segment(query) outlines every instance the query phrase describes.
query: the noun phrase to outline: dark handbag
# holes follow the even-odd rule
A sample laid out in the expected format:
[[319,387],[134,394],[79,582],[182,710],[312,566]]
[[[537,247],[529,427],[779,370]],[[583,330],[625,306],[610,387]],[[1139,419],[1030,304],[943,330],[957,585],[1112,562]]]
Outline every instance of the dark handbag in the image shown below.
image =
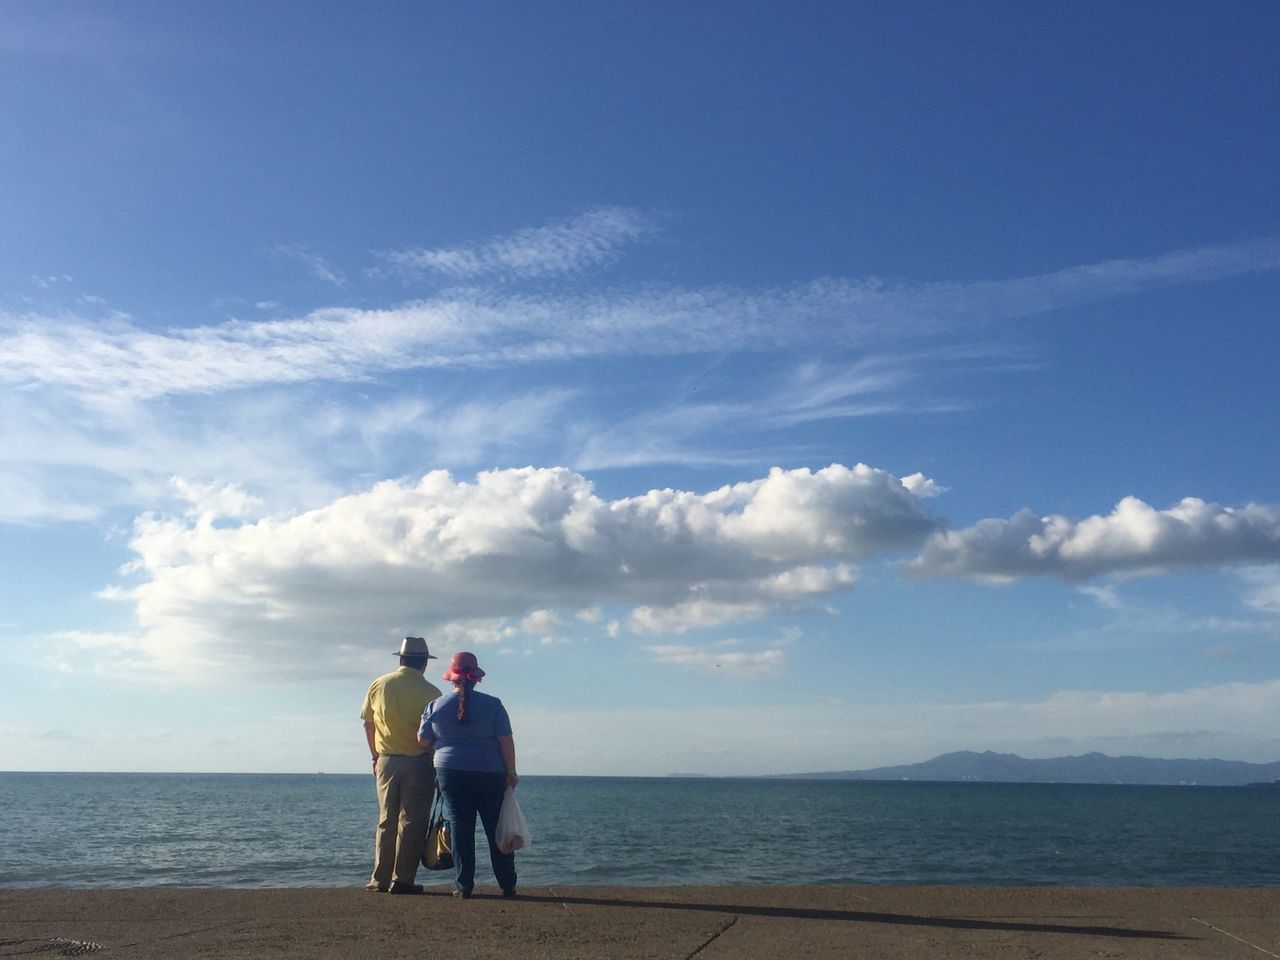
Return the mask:
[[454,865],[451,844],[450,828],[444,812],[443,795],[436,787],[429,816],[427,834],[422,859],[423,866],[430,870],[450,870]]

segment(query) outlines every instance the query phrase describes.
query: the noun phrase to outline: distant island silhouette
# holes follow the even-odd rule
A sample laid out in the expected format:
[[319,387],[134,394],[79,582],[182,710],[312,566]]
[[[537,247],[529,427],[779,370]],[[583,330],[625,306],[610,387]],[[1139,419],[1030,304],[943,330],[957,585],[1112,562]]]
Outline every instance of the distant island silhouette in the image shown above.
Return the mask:
[[1096,752],[1075,756],[1030,760],[1017,755],[992,752],[959,751],[944,754],[920,763],[858,770],[811,772],[779,775],[786,779],[861,780],[892,780],[968,782],[1239,786],[1270,786],[1280,782],[1280,762],[1254,763],[1216,759],[1165,759],[1130,756],[1113,757]]

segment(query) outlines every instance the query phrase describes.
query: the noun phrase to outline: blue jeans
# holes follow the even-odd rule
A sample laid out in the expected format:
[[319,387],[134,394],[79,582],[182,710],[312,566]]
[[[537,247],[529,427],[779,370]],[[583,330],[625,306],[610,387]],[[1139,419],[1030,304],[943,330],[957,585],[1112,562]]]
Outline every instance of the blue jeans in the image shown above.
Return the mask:
[[438,768],[436,772],[438,786],[444,798],[449,822],[455,867],[455,882],[457,890],[470,895],[474,885],[475,863],[475,821],[478,813],[488,841],[491,862],[496,880],[503,891],[516,887],[515,855],[502,852],[495,843],[495,834],[506,786],[506,774]]

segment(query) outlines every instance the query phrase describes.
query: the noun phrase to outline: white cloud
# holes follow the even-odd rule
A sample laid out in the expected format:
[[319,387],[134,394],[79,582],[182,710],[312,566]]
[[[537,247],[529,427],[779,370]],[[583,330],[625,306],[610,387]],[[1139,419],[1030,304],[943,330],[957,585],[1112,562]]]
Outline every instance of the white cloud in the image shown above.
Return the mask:
[[1251,608],[1266,614],[1280,616],[1280,566],[1256,570],[1242,571],[1242,575],[1250,588],[1246,601]]
[[780,601],[798,601],[843,591],[852,587],[857,577],[850,565],[838,563],[831,566],[797,566],[756,580],[705,581],[690,586],[691,599],[663,608],[637,607],[628,619],[628,627],[632,632],[646,634],[681,633],[744,620],[757,620],[768,616]]
[[776,649],[753,652],[726,650],[708,651],[685,645],[651,645],[644,648],[656,662],[688,668],[711,675],[721,675],[735,679],[764,679],[779,672],[784,663],[785,657],[783,651]]
[[699,465],[749,463],[759,459],[755,451],[731,452],[732,443],[738,436],[756,441],[761,429],[787,432],[799,424],[836,419],[879,416],[906,411],[939,413],[955,410],[958,405],[904,393],[926,360],[920,356],[869,355],[842,365],[804,363],[780,383],[752,383],[750,396],[729,399],[691,401],[693,394],[706,398],[714,389],[697,394],[690,384],[667,400],[631,416],[600,423],[580,422],[577,426],[578,448],[572,463],[578,469],[589,470],[666,463]]
[[301,263],[313,277],[333,286],[345,286],[347,277],[339,270],[335,268],[322,256],[305,244],[278,244],[273,251],[276,255]]
[[1091,597],[1099,606],[1113,610],[1125,610],[1125,603],[1119,596],[1113,585],[1082,585],[1077,588],[1079,593]]
[[433,630],[431,640],[433,645],[449,651],[484,646],[497,645],[516,637],[520,629],[507,618],[497,617],[475,617],[461,619],[441,625]]
[[949,488],[942,485],[918,472],[902,478],[903,485],[915,495],[924,498],[930,498],[939,496],[946,492]]
[[[0,501],[0,522],[19,524],[31,524],[68,521],[75,522],[91,520],[98,516],[100,510],[93,502],[73,496],[62,497],[48,488],[38,476],[38,472],[28,467],[8,468],[0,467],[0,488],[5,492]],[[80,486],[72,481],[68,486]]]
[[772,605],[764,599],[733,602],[704,599],[695,599],[670,606],[657,608],[646,606],[637,607],[628,618],[628,629],[634,633],[643,634],[681,634],[691,630],[713,627],[736,621],[761,619],[771,613]]
[[31,283],[42,289],[49,289],[60,285],[72,282],[73,278],[69,275],[63,274],[55,275],[32,275],[30,278]]
[[1226,507],[1189,497],[1165,511],[1158,510],[1132,496],[1121,500],[1110,514],[1076,521],[1060,516],[1039,517],[1025,509],[1007,520],[987,519],[963,530],[934,533],[909,568],[917,574],[1003,581],[1032,576],[1054,576],[1081,580],[1108,573],[1156,572],[1173,568],[1218,565],[1266,564],[1280,562],[1280,511],[1253,503],[1238,508]]
[[265,501],[260,512],[293,511],[325,503],[351,488],[352,477],[396,475],[423,462],[461,468],[496,462],[529,462],[543,443],[555,444],[560,435],[554,428],[574,395],[563,389],[533,391],[517,399],[497,398],[447,405],[425,395],[402,393],[389,400],[333,394],[320,399],[313,390],[263,390],[196,399],[180,398],[151,402],[116,400],[87,409],[53,388],[0,391],[0,490],[0,522],[37,523],[92,520],[110,511],[169,510],[180,491],[169,479],[176,474],[189,484],[221,487],[231,483]]
[[[331,500],[339,490],[328,477],[352,455],[355,444],[345,443],[316,456],[316,408],[304,399],[277,395],[229,396],[203,406],[181,403],[143,404],[120,400],[90,411],[50,389],[0,391],[0,474],[6,461],[26,483],[5,485],[14,495],[0,498],[0,521],[44,522],[68,519],[91,519],[123,507],[134,514],[142,503],[154,509],[170,509],[180,491],[169,479],[177,473],[191,484],[210,484],[213,477],[232,479],[245,490],[261,491],[272,509]],[[355,450],[364,464],[377,462],[364,451]],[[24,488],[40,495],[19,499],[16,493]]]
[[[831,351],[931,335],[955,336],[958,330],[1041,314],[1075,304],[1139,290],[1280,269],[1280,241],[1267,241],[1179,252],[1145,260],[1114,261],[1013,280],[906,285],[873,279],[821,281],[757,292],[719,288],[612,290],[596,295],[523,295],[481,290],[461,291],[383,309],[328,307],[300,317],[153,331],[118,313],[102,318],[0,314],[0,383],[57,385],[80,396],[143,398],[219,391],[258,385],[357,380],[392,371],[453,367],[483,367],[611,356],[652,356],[820,346]],[[876,379],[866,371],[818,403],[829,417]],[[862,412],[866,404],[853,403],[846,415]]]
[[249,493],[237,484],[199,483],[175,476],[170,481],[180,498],[191,505],[188,515],[206,519],[209,523],[215,518],[240,518],[253,516],[261,513],[263,505],[261,500]]
[[809,422],[877,416],[893,413],[952,412],[967,407],[957,401],[931,396],[917,384],[931,367],[999,363],[1002,367],[1011,364],[1008,346],[994,346],[895,353],[872,353],[844,362],[807,362],[797,368],[790,379],[773,390],[764,401],[741,410],[742,416],[776,428],[788,428]]
[[411,275],[434,273],[450,279],[467,279],[483,276],[511,276],[529,278],[575,273],[610,261],[623,245],[648,238],[656,232],[656,225],[652,218],[628,209],[613,207],[597,207],[570,219],[520,231],[508,236],[496,238],[478,247],[403,250],[385,254],[385,261],[397,271]]
[[426,409],[408,429],[431,442],[440,453],[437,462],[446,458],[453,463],[476,463],[492,451],[513,447],[548,433],[575,396],[570,389],[533,391],[514,398],[460,403],[449,406],[433,406]]
[[744,615],[773,603],[847,589],[854,579],[850,563],[918,545],[936,524],[896,477],[871,467],[834,465],[819,471],[774,469],[767,477],[702,494],[666,489],[612,502],[599,499],[586,479],[563,468],[504,470],[479,474],[474,483],[458,482],[442,470],[425,475],[418,483],[387,481],[304,514],[219,525],[207,511],[195,519],[146,515],[137,520],[132,540],[136,584],[116,592],[133,600],[140,631],[136,646],[156,661],[179,669],[202,663],[226,670],[253,663],[256,670],[286,664],[305,652],[308,661],[333,667],[371,641],[421,629],[450,643],[457,631],[480,628],[485,639],[502,640],[512,617],[549,625],[549,611],[591,610],[604,602],[647,609],[653,617],[685,614],[692,593]]
[[[788,381],[757,384],[750,396],[690,403],[687,398],[631,416],[563,423],[579,394],[562,387],[445,406],[423,388],[389,402],[345,403],[335,397],[317,405],[311,382],[358,383],[421,369],[523,365],[561,359],[814,347],[834,351],[968,328],[1147,285],[1197,281],[1275,267],[1280,245],[1266,241],[1076,268],[1038,277],[964,284],[890,284],[875,280],[821,282],[771,290],[653,288],[533,297],[479,289],[381,309],[327,308],[297,317],[156,330],[109,306],[93,312],[0,312],[0,384],[14,387],[0,394],[0,466],[9,495],[0,502],[0,522],[82,521],[137,504],[165,508],[168,476],[235,482],[268,498],[270,510],[323,503],[347,487],[351,474],[390,476],[423,463],[461,468],[553,458],[582,471],[656,463],[750,465],[782,456],[774,446],[758,449],[760,428],[782,430],[810,420],[953,408],[946,399],[926,398],[912,388],[929,358],[955,359],[956,347],[801,366]],[[287,255],[314,263],[306,248],[285,248]],[[932,496],[944,487],[913,486],[918,496]],[[401,456],[416,443],[417,457]]]
[[544,633],[562,625],[563,621],[553,610],[541,609],[532,612],[521,621],[521,629],[527,633]]
[[447,403],[416,393],[400,395],[391,400],[341,404],[335,400],[327,404],[315,430],[324,437],[326,447],[362,450],[367,468],[377,470],[400,444],[413,443],[433,464],[465,466],[513,455],[525,459],[531,442],[555,439],[559,435],[555,428],[576,394],[569,389],[533,390],[515,397]]

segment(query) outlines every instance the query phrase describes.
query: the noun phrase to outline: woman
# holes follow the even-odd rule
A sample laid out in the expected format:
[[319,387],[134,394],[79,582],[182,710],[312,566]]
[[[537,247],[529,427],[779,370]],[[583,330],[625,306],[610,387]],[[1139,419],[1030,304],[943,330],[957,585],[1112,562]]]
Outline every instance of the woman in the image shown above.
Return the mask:
[[494,839],[505,790],[518,784],[512,728],[506,710],[499,699],[476,691],[474,687],[485,675],[472,652],[455,653],[443,678],[453,683],[453,692],[427,704],[417,738],[424,747],[433,749],[438,788],[443,794],[449,824],[455,865],[455,897],[470,898],[474,884],[475,860],[475,820],[478,812],[487,837],[493,871],[504,896],[515,897],[516,877],[514,854],[501,852]]

